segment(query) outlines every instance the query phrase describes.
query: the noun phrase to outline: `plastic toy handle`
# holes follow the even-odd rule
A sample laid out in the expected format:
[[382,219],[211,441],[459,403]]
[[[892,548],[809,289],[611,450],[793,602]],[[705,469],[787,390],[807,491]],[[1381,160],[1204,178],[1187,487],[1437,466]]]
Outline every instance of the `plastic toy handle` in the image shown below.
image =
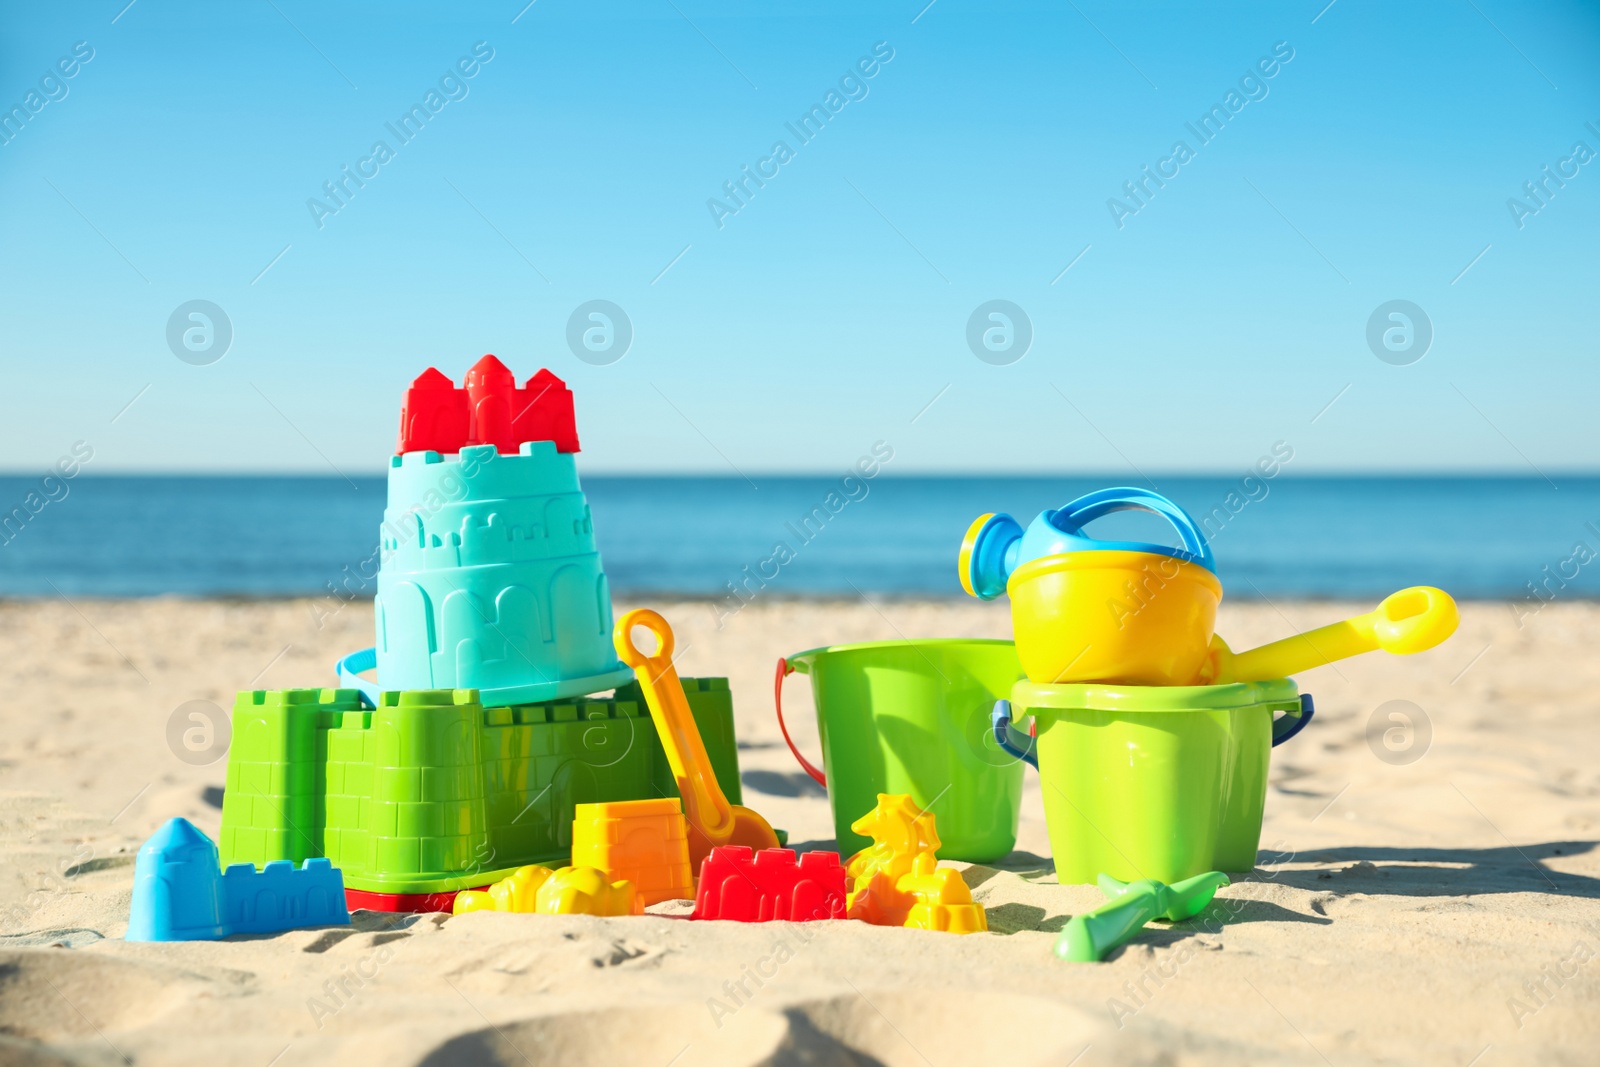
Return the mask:
[[1314,702],[1310,693],[1300,694],[1300,709],[1286,712],[1283,716],[1275,719],[1272,725],[1272,735],[1271,746],[1275,747],[1293,738],[1307,726],[1315,714]]
[[360,672],[375,669],[377,665],[376,647],[372,647],[351,653],[336,662],[335,668],[338,678],[344,687],[357,689],[368,706],[377,707],[380,684],[360,677]]
[[[725,840],[733,831],[734,813],[717,780],[671,658],[675,645],[672,629],[661,615],[651,609],[637,609],[626,614],[614,625],[613,642],[620,659],[635,670],[683,799],[687,820],[712,840]],[[637,626],[650,632],[659,644],[654,655],[647,655],[633,642],[633,631]]]
[[1191,877],[1170,886],[1149,879],[1123,884],[1103,873],[1098,880],[1099,887],[1110,899],[1100,907],[1071,919],[1056,943],[1054,953],[1058,958],[1080,962],[1100,961],[1114,949],[1128,942],[1151,920],[1162,917],[1171,922],[1183,921],[1199,913],[1210,903],[1219,887],[1230,884],[1226,873],[1212,871]]
[[826,790],[827,786],[825,773],[812,764],[800,751],[792,739],[785,723],[782,704],[783,683],[786,676],[794,671],[785,658],[780,657],[778,661],[774,686],[775,704],[778,722],[784,739],[790,750],[806,773]]
[[1055,512],[1056,525],[1073,533],[1081,533],[1081,527],[1094,520],[1116,512],[1131,510],[1146,510],[1166,518],[1178,533],[1186,551],[1208,569],[1215,572],[1215,563],[1211,548],[1203,533],[1188,513],[1166,497],[1154,492],[1134,487],[1117,487],[1096,491],[1077,498]]
[[1401,590],[1384,599],[1374,611],[1248,651],[1222,656],[1218,666],[1214,683],[1266,680],[1285,677],[1328,663],[1379,649],[1397,654],[1413,654],[1433,648],[1453,634],[1459,622],[1459,613],[1453,598],[1438,588],[1418,586]]
[[[654,668],[653,676],[658,678],[664,676],[664,672],[671,672],[673,679],[677,678],[671,657],[675,649],[675,638],[670,626],[660,614],[650,609],[637,609],[624,615],[615,625],[613,642],[619,657],[623,663],[637,672],[642,668]],[[634,643],[633,631],[636,627],[645,629],[655,638],[658,646],[654,654],[647,654]]]
[[1110,952],[1129,941],[1150,921],[1161,916],[1160,899],[1162,888],[1157,882],[1132,884],[1119,896],[1090,912],[1072,917],[1055,945],[1055,956],[1065,960],[1079,962],[1098,962]]
[[996,702],[991,714],[991,723],[995,738],[1001,749],[1015,758],[1024,762],[1038,770],[1037,756],[1034,751],[1034,739],[1014,729],[1012,725],[1012,710],[1009,700],[1001,699]]

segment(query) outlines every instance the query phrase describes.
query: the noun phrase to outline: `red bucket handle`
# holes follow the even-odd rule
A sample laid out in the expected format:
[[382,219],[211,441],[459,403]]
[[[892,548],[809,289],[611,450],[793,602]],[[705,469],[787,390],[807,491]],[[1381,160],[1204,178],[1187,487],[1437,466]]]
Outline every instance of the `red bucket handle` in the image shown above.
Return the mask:
[[820,785],[826,790],[827,785],[825,773],[812,764],[800,751],[791,738],[784,719],[782,700],[783,685],[785,677],[794,671],[785,658],[780,657],[777,663],[775,682],[775,704],[779,726],[785,741],[802,768]]

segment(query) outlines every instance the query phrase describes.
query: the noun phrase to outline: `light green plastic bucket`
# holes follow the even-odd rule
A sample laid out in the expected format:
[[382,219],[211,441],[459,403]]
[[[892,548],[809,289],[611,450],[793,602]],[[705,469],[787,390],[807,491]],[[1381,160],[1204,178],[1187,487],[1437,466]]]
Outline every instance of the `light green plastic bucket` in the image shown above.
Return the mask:
[[1022,682],[1013,688],[1010,701],[1017,717],[1032,714],[1037,728],[1036,751],[1049,836],[1060,883],[1093,883],[1103,872],[1121,881],[1152,879],[1170,884],[1212,870],[1242,872],[1254,869],[1262,825],[1270,748],[1296,734],[1312,713],[1291,679],[1192,687],[1122,687],[1092,684],[1044,685]]
[[[851,824],[876,806],[878,793],[909,794],[915,803],[934,814],[941,843],[939,858],[989,863],[1014,849],[1019,818],[1023,763],[1000,748],[990,725],[990,709],[1024,676],[1011,641],[938,639],[863,643],[808,650],[779,660],[775,696],[780,726],[802,768],[828,790],[839,851],[848,856],[872,843],[849,829]],[[784,677],[794,670],[810,675],[826,773],[811,764],[794,744],[783,721],[782,690]]]

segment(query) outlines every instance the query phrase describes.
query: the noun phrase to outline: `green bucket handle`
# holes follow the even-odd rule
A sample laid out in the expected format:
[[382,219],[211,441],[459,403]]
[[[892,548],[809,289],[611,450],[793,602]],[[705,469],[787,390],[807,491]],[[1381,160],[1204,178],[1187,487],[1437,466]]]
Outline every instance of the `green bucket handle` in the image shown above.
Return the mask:
[[[1038,770],[1037,757],[1034,750],[1035,738],[1021,733],[1012,726],[1012,707],[1008,700],[1002,699],[997,701],[991,715],[991,723],[997,743],[1007,753]],[[1310,693],[1301,693],[1299,697],[1299,708],[1286,710],[1284,715],[1273,720],[1272,728],[1272,747],[1276,747],[1294,737],[1308,725],[1315,713],[1314,702]]]
[[807,774],[826,790],[827,784],[825,772],[812,764],[800,751],[792,739],[785,723],[782,704],[783,685],[785,677],[796,669],[789,664],[786,658],[780,657],[777,662],[776,674],[774,687],[777,718],[782,735],[790,750]]

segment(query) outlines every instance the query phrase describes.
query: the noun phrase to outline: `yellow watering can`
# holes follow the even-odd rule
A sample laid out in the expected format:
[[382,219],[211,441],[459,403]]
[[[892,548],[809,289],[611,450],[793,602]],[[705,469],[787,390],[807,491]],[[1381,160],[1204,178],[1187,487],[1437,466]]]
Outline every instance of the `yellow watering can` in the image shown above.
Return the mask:
[[[957,561],[963,589],[984,601],[1009,596],[1016,651],[1029,681],[1041,685],[1097,683],[1131,686],[1189,686],[1282,678],[1336,660],[1379,649],[1406,655],[1430,649],[1454,633],[1459,620],[1455,602],[1439,588],[1414,587],[1392,594],[1370,613],[1236,655],[1213,630],[1223,591],[1205,533],[1183,509],[1159,493],[1120,486],[1089,493],[1058,509],[1042,512],[1026,529],[1006,513],[980,516],[967,530]],[[1113,512],[1142,510],[1164,517],[1179,535],[1181,547],[1093,538],[1083,531],[1086,524]]]
[[[1188,514],[1163,495],[1133,487],[1116,487],[1085,494],[1058,509],[1042,512],[1025,528],[1007,513],[982,515],[967,529],[958,558],[958,572],[965,591],[986,601],[1005,595],[1010,598],[1015,646],[1025,674],[1038,685],[1097,682],[1131,685],[1186,685],[1209,655],[1217,608],[1223,593],[1205,534]],[[1168,520],[1178,535],[1183,547],[1094,538],[1083,531],[1088,523],[1111,514],[1130,510],[1147,511]]]

